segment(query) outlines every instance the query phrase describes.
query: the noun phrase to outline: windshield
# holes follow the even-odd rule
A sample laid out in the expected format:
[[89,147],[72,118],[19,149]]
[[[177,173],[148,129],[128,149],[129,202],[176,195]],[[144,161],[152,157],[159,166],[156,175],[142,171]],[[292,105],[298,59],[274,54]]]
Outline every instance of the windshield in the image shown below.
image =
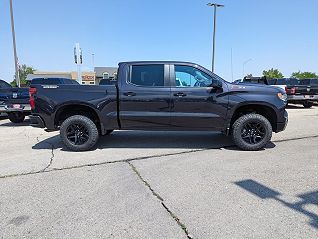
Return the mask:
[[0,88],[12,88],[12,86],[8,83],[2,80],[0,80]]

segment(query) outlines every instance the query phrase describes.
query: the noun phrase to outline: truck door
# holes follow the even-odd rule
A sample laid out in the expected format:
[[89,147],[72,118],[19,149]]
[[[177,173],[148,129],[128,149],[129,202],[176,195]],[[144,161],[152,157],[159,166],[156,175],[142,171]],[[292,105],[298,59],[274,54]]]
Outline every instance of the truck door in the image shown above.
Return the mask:
[[120,93],[119,91],[120,103],[119,114],[122,129],[144,129],[169,128],[170,124],[170,110],[171,104],[169,78],[169,65],[161,64],[143,64],[134,64],[129,66],[129,70],[128,77],[126,77],[126,82],[121,82]]
[[170,69],[172,106],[171,109],[171,124],[176,127],[182,127],[190,129],[206,130],[204,129],[217,130],[224,129],[225,120],[227,112],[228,100],[228,96],[223,91],[227,91],[227,87],[221,79],[211,73],[209,74],[199,67],[190,65],[171,65]]

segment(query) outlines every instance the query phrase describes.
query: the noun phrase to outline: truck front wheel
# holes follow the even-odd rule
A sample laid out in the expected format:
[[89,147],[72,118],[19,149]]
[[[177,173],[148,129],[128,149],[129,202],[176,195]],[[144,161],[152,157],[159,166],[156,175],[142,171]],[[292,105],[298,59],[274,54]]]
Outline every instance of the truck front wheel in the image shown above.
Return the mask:
[[271,139],[272,135],[272,127],[270,123],[264,116],[257,114],[247,114],[242,116],[236,120],[232,127],[232,137],[234,142],[239,148],[244,150],[251,151],[259,150],[265,147]]
[[25,115],[23,113],[19,112],[10,112],[9,114],[8,112],[8,117],[11,122],[14,123],[22,123],[24,121],[25,117]]
[[89,150],[93,148],[97,142],[99,138],[99,133],[97,127],[93,121],[87,117],[80,115],[75,115],[66,119],[62,124],[60,128],[60,135],[63,142],[68,149],[74,151],[85,151]]
[[307,101],[303,103],[304,108],[310,108],[314,105],[313,102],[311,102]]

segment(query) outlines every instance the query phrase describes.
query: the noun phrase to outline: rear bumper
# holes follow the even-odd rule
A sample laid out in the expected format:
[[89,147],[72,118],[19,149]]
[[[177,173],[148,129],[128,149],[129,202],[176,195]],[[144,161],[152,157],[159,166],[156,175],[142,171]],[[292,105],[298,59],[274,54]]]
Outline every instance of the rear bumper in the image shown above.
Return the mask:
[[6,105],[5,108],[6,112],[18,112],[16,111],[23,112],[31,112],[31,108],[29,104],[14,104],[10,105]]
[[45,128],[45,124],[43,120],[40,116],[32,115],[29,116],[30,120],[30,126],[38,128]]
[[288,95],[288,101],[291,102],[297,102],[312,101],[318,101],[318,95]]

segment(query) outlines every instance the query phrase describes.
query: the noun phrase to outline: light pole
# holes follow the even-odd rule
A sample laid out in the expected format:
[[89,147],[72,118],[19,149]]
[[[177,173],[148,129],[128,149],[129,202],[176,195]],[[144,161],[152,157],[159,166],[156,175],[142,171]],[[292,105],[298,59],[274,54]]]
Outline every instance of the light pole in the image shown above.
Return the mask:
[[11,23],[12,35],[13,45],[14,55],[15,67],[15,71],[16,83],[19,88],[20,86],[20,78],[19,73],[18,60],[16,47],[15,30],[14,24],[13,7],[12,0],[10,0],[10,7]]
[[96,54],[92,53],[92,61],[93,73],[95,70],[95,55]]
[[207,5],[211,7],[214,7],[214,22],[213,39],[213,45],[212,62],[212,71],[214,74],[214,70],[215,56],[215,47],[216,31],[216,9],[219,7],[224,7],[224,5],[212,3],[208,3]]
[[244,79],[245,75],[245,65],[251,61],[253,60],[251,58],[243,62],[243,76],[242,76]]

